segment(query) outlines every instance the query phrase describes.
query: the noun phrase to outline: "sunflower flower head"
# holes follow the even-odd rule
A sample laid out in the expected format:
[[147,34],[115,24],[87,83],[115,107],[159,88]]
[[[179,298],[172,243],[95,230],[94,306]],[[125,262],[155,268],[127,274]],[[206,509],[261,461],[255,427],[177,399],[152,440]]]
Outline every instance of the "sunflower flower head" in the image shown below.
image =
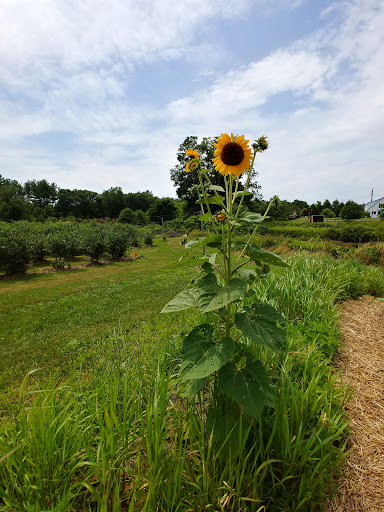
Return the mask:
[[248,146],[249,140],[245,140],[245,136],[234,136],[232,132],[231,137],[227,134],[223,134],[219,137],[214,154],[213,163],[217,171],[224,175],[232,176],[239,176],[249,169],[252,156],[252,149]]
[[200,163],[198,159],[194,159],[188,162],[187,163],[185,168],[186,172],[194,171],[199,168]]
[[225,213],[218,213],[216,216],[216,220],[221,223],[225,221],[226,220],[226,216]]
[[199,159],[199,153],[195,150],[190,148],[185,151],[186,155],[194,158],[195,159]]

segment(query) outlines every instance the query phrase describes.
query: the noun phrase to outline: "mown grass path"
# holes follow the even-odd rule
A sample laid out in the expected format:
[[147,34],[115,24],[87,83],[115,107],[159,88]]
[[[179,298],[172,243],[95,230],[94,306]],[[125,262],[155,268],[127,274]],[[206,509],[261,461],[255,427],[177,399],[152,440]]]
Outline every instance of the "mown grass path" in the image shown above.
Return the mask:
[[[181,290],[191,278],[195,271],[190,260],[178,261],[185,251],[177,238],[165,240],[156,240],[154,246],[137,249],[138,256],[135,260],[47,274],[31,274],[0,282],[0,384],[14,388],[20,383],[25,373],[33,369],[42,367],[49,371],[65,373],[71,369],[66,366],[66,346],[98,343],[97,339],[106,335],[116,329],[127,330],[144,319],[148,321],[158,315],[165,303]],[[164,317],[164,322],[171,322],[170,318]]]

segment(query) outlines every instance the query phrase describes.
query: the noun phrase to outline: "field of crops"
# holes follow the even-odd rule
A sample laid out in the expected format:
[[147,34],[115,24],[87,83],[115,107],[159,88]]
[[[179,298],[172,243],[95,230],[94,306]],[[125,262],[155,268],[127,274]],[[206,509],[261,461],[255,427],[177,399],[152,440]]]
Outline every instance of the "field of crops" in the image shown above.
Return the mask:
[[[241,426],[234,439],[211,437],[205,411],[213,390],[208,386],[202,390],[199,401],[184,398],[177,391],[182,337],[198,322],[194,310],[160,315],[160,309],[198,273],[193,259],[178,260],[185,252],[178,238],[156,239],[152,247],[138,248],[138,258],[64,272],[20,276],[0,282],[1,318],[2,432],[0,436],[0,510],[37,512],[48,510],[57,512],[93,510],[104,511],[194,511],[211,510],[234,511],[316,511],[333,490],[348,440],[347,421],[343,408],[349,392],[335,383],[330,363],[340,344],[337,301],[365,294],[384,296],[384,275],[380,267],[368,267],[353,258],[335,258],[328,254],[301,253],[288,255],[289,268],[273,267],[267,276],[254,284],[254,294],[247,299],[248,306],[260,301],[270,304],[283,313],[286,324],[288,348],[285,353],[273,353],[260,345],[255,348],[257,357],[263,362],[272,386],[271,400],[258,418],[250,421],[241,414],[236,420]],[[207,322],[214,313],[206,313]]]

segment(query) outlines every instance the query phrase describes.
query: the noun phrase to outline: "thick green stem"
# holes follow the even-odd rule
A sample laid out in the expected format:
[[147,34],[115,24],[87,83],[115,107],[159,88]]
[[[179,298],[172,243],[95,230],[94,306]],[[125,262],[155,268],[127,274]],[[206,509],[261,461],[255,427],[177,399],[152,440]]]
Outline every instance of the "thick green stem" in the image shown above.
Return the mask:
[[[226,233],[225,248],[226,260],[225,285],[229,285],[228,284],[232,277],[231,272],[231,226],[228,221],[226,224]],[[225,323],[225,336],[230,337],[231,326],[232,322],[231,313],[231,303],[226,305],[227,313]],[[232,201],[233,181],[233,177],[231,174],[228,186],[227,201],[227,209],[229,214],[233,213],[232,212]]]

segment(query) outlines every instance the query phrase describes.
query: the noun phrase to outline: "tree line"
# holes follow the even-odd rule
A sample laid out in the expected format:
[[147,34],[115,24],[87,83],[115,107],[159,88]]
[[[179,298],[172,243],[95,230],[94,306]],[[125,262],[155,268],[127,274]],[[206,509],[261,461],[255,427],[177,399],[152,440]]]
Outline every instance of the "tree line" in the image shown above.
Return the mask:
[[121,187],[113,187],[101,193],[88,190],[60,188],[54,183],[50,183],[45,179],[28,181],[23,185],[15,180],[8,179],[0,175],[0,220],[34,220],[43,221],[49,218],[65,218],[72,217],[82,219],[96,219],[101,218],[118,219],[120,215],[124,223],[144,225],[150,222],[160,223],[177,217],[181,206],[179,201],[169,198],[159,198],[153,195],[151,191],[124,193]]
[[[177,164],[170,171],[170,177],[176,189],[177,199],[155,197],[150,190],[124,193],[121,187],[113,187],[100,193],[88,190],[60,188],[54,183],[50,183],[46,180],[31,180],[21,184],[14,180],[0,176],[0,220],[32,220],[43,221],[50,218],[107,219],[117,219],[122,222],[137,225],[145,225],[151,222],[159,224],[177,219],[183,221],[193,219],[197,220],[200,212],[196,201],[198,197],[197,189],[199,184],[197,173],[186,172],[187,157],[185,151],[190,148],[197,150],[208,177],[212,185],[224,186],[224,177],[213,169],[212,160],[218,137],[205,137],[199,142],[197,136],[188,136],[180,145],[176,154]],[[325,217],[362,218],[365,214],[363,206],[349,200],[346,204],[335,199],[332,203],[329,199],[310,204],[302,200],[296,199],[292,201],[281,200],[275,203],[269,213],[271,219],[284,220],[294,217],[323,214]],[[269,202],[263,199],[260,190],[260,186],[256,180],[257,173],[247,189],[252,193],[244,198],[244,205],[249,211],[264,214]],[[238,189],[243,190],[241,182]]]

